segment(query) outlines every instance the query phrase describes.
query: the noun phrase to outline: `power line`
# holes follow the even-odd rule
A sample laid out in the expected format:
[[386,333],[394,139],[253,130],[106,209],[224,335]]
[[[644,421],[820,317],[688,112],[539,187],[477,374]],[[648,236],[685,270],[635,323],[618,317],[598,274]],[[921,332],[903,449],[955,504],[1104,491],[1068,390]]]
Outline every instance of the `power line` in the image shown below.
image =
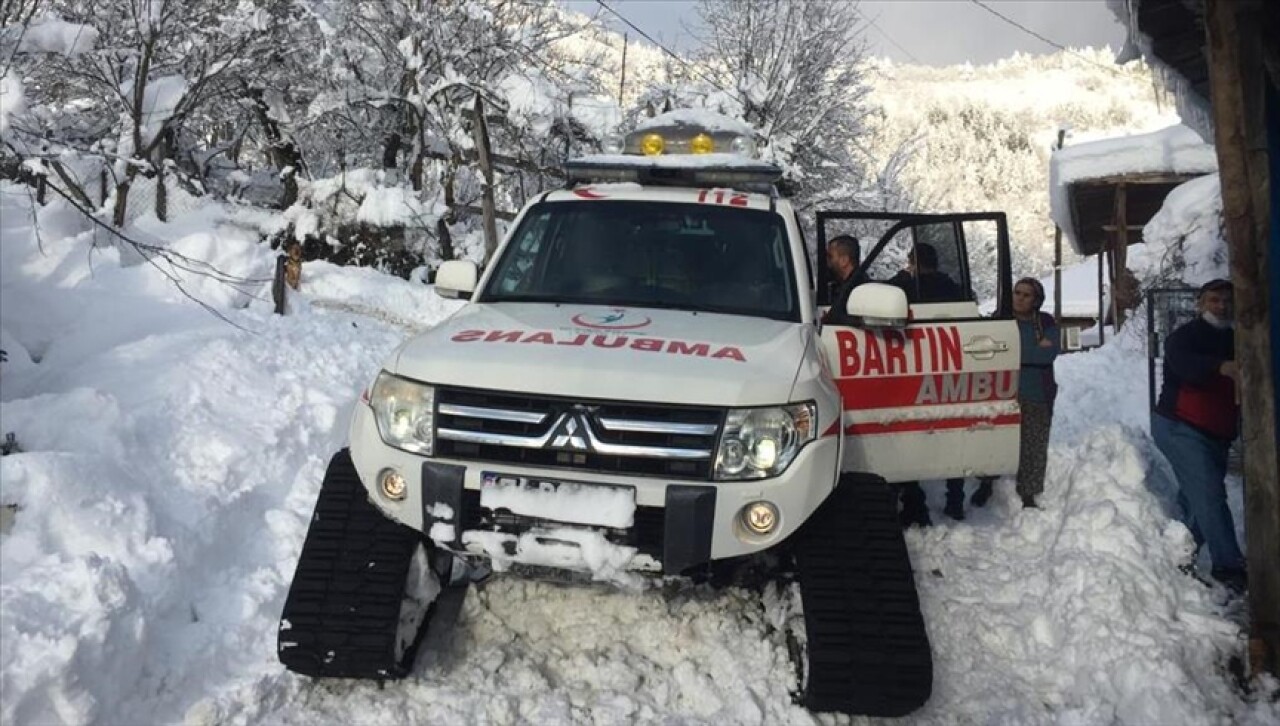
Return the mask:
[[917,64],[923,65],[923,62],[897,41],[871,17],[859,10],[855,11],[872,27],[876,29],[887,40],[896,48],[906,55]]
[[702,73],[696,66],[680,56],[655,39],[646,32],[602,0],[596,0],[597,4],[608,11],[641,36],[683,65],[699,78],[724,93],[730,93],[719,84]]
[[1067,53],[1116,75],[1125,75],[1115,68],[1098,63],[1087,57],[1058,43],[1004,15],[980,0],[969,0],[974,4],[1008,24],[1057,49]]

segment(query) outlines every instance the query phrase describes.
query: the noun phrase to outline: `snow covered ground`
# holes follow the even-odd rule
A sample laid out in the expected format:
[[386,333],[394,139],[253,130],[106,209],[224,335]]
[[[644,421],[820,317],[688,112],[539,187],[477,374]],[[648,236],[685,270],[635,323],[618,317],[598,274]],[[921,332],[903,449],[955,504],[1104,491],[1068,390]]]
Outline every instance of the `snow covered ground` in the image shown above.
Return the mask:
[[[277,621],[327,459],[343,443],[350,406],[385,356],[407,333],[441,318],[457,306],[421,286],[365,271],[309,263],[290,316],[273,316],[264,281],[238,288],[189,278],[188,289],[213,304],[226,323],[182,296],[158,268],[91,243],[94,235],[63,210],[48,207],[35,217],[25,188],[0,184],[0,334],[10,359],[0,371],[0,432],[16,431],[25,452],[0,459],[0,503],[19,505],[12,529],[0,537],[0,723],[39,723],[807,723],[843,720],[812,716],[789,700],[796,683],[780,624],[788,615],[787,599],[685,586],[656,587],[637,593],[497,578],[468,596],[458,629],[441,650],[422,654],[412,679],[388,685],[311,681],[285,672],[274,657]],[[1146,430],[1145,360],[1139,344],[1122,338],[1097,351],[1062,358],[1058,368],[1062,385],[1043,510],[1023,512],[1005,481],[990,505],[967,520],[907,533],[936,659],[935,696],[911,723],[1278,723],[1280,705],[1236,692],[1225,669],[1229,658],[1242,652],[1239,604],[1176,569],[1191,548],[1189,533],[1167,516]],[[174,225],[149,224],[149,233],[196,258],[217,249],[219,268],[256,281],[269,277],[272,257],[226,215],[212,213]]]

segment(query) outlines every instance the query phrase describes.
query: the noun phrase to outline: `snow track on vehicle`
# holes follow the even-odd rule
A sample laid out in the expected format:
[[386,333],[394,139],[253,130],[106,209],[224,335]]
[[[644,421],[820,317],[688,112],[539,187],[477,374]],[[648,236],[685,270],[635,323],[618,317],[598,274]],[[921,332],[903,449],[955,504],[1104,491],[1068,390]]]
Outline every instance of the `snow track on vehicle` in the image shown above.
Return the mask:
[[402,606],[415,556],[426,543],[419,533],[387,518],[368,499],[346,448],[334,455],[326,474],[284,607],[278,639],[279,658],[290,670],[314,677],[335,677],[392,680],[402,677],[412,668],[418,638],[431,614],[440,585],[425,588],[402,634]]

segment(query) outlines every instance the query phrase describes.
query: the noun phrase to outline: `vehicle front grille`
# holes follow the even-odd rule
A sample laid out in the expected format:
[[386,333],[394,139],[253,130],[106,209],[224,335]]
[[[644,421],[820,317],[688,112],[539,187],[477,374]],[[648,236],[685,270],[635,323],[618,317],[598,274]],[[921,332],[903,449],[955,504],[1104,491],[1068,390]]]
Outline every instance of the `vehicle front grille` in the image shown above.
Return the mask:
[[[518,536],[536,528],[552,528],[556,526],[579,526],[571,524],[514,514],[505,509],[493,510],[480,507],[481,491],[464,489],[462,497],[461,531],[494,531]],[[627,529],[594,527],[590,528],[602,532],[606,540],[614,544],[633,547],[641,554],[648,555],[658,562],[662,562],[665,510],[661,507],[636,506],[633,526]]]
[[716,444],[724,416],[723,410],[672,405],[588,401],[454,388],[437,388],[436,454],[442,457],[532,466],[692,480],[710,480]]

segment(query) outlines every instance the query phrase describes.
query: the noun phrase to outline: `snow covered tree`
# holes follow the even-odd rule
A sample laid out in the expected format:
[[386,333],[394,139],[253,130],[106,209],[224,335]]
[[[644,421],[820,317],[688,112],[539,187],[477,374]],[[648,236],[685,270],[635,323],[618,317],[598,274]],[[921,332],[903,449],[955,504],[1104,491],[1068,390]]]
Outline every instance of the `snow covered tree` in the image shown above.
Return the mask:
[[843,205],[877,207],[875,173],[869,170],[860,140],[866,133],[868,86],[859,67],[864,53],[857,39],[861,23],[856,4],[841,2],[793,2],[789,0],[701,0],[698,7],[706,49],[699,60],[714,84],[735,100],[743,119],[759,130],[765,153],[785,168],[797,189],[802,210],[838,201]]
[[[113,162],[107,170],[113,182],[111,222],[117,226],[125,224],[131,187],[139,174],[156,177],[156,214],[165,217],[165,186],[163,176],[176,151],[177,139],[185,123],[204,106],[232,98],[239,83],[264,71],[264,66],[253,62],[268,39],[275,21],[288,7],[278,3],[231,0],[52,0],[46,10],[64,20],[60,34],[75,33],[62,52],[46,52],[30,87],[41,102],[40,111],[29,116],[38,126],[21,130],[29,136],[47,139],[52,148],[100,155]],[[80,188],[75,195],[88,202],[90,196]]]

